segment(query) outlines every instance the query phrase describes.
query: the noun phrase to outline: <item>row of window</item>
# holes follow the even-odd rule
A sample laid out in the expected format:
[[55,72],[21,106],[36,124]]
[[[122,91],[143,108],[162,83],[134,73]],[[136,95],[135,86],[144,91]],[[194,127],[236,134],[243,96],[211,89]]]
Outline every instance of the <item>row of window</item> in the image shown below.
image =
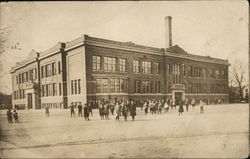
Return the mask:
[[59,60],[57,64],[55,63],[57,62],[54,62],[47,64],[43,66],[41,66],[41,78],[43,78],[53,76],[57,74],[57,67],[58,69],[58,74],[61,74],[61,64]]
[[[213,93],[218,94],[222,94],[227,92],[227,88],[226,84],[214,84],[198,83],[184,83],[185,87],[185,93],[190,94],[206,94],[210,93],[211,94]],[[171,93],[171,83],[168,83],[168,93]]]
[[[57,83],[52,83],[48,84],[42,85],[41,94],[42,97],[55,96],[57,95],[57,87]],[[58,95],[61,96],[62,94],[62,87],[60,82],[58,85],[59,90],[59,94]]]
[[[171,74],[180,75],[191,77],[197,77],[206,78],[206,77],[218,79],[226,79],[226,75],[224,70],[221,70],[209,69],[209,71],[208,73],[208,69],[204,68],[189,66],[177,64],[167,64],[167,74]],[[183,70],[181,72],[180,68]],[[182,69],[181,67],[182,66]]]
[[71,93],[72,95],[77,94],[81,94],[81,80],[79,79],[75,80],[71,80]]
[[137,93],[153,93],[153,89],[154,89],[154,93],[160,93],[160,81],[154,81],[156,82],[148,81],[142,81],[136,80],[134,84],[134,92]]
[[14,100],[23,99],[25,99],[26,95],[25,97],[25,91],[22,89],[18,90],[13,92],[13,96]]
[[31,69],[28,71],[24,72],[17,75],[16,76],[16,84],[19,84],[31,81],[35,81],[33,80],[37,79],[37,68],[33,68],[35,69]]
[[[41,78],[43,78],[56,75],[57,73],[57,69],[58,67],[58,74],[62,73],[61,72],[61,65],[59,60],[57,67],[56,68],[56,62],[51,63],[43,66],[41,66]],[[33,68],[35,69],[30,69],[30,70],[17,75],[16,78],[16,84],[19,84],[31,81],[33,81],[38,78],[37,68]]]
[[100,79],[96,79],[96,93],[123,93],[127,92],[128,84],[127,79],[117,78],[98,78]]
[[[122,72],[127,72],[127,59],[122,58],[108,57],[104,57],[103,63],[104,65],[103,71],[117,71],[117,60],[119,60],[119,71]],[[153,64],[153,62],[147,61],[142,61],[141,64],[142,69],[142,73],[148,74],[152,74]],[[92,56],[92,69],[95,70],[102,70],[101,64],[102,64],[101,56]],[[136,73],[140,73],[140,61],[138,60],[133,60],[133,72]],[[155,62],[154,65],[154,70],[155,74],[159,74],[160,63],[159,62]]]

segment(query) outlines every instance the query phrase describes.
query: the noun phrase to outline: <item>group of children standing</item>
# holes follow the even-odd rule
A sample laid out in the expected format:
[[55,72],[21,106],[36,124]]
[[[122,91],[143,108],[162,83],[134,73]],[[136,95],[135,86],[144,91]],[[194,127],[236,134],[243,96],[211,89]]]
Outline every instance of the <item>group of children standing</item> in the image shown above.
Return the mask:
[[92,107],[90,103],[86,103],[83,108],[83,106],[82,105],[80,101],[78,104],[78,106],[74,105],[73,101],[70,106],[69,105],[71,117],[74,116],[75,118],[75,109],[77,106],[78,110],[78,117],[82,117],[82,110],[83,112],[83,113],[85,120],[89,121],[90,119],[89,120],[89,115],[90,113],[93,117],[92,111]]
[[7,111],[7,118],[9,123],[13,123],[13,119],[14,117],[15,123],[18,123],[19,122],[18,118],[18,114],[15,108],[12,113],[12,109],[10,107]]
[[115,113],[116,119],[116,121],[119,121],[121,116],[125,117],[124,118],[124,121],[127,121],[128,116],[131,115],[133,121],[135,120],[136,112],[136,106],[135,102],[131,100],[132,101],[126,100],[128,101],[123,100],[119,101],[116,100],[112,101],[114,100],[107,101],[107,100],[105,101],[99,101],[98,104],[99,113],[101,117],[101,119],[109,119],[109,113],[110,111],[113,116]]
[[[179,105],[179,107],[178,112],[180,116],[184,111],[184,108],[182,107],[186,106],[186,111],[190,110],[189,109],[189,105],[192,105],[193,109],[196,104],[195,99],[192,99],[190,102],[187,98],[183,101],[184,100],[176,101],[171,99],[161,100],[162,101],[156,100],[146,100],[143,105],[144,111],[146,116],[150,110],[151,114],[161,114],[161,113],[164,109],[166,113],[167,112],[171,109],[171,111],[174,107],[176,110],[176,106]],[[200,109],[200,113],[204,113],[204,103],[201,99],[199,102]]]

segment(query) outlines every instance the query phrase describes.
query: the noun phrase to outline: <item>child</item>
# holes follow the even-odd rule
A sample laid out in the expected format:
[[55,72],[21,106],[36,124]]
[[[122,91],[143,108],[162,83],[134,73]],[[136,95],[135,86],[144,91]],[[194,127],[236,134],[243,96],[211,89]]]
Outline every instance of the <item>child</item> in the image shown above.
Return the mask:
[[203,113],[204,115],[204,110],[203,106],[204,104],[202,100],[200,100],[200,113]]
[[16,123],[20,122],[19,121],[18,118],[18,114],[16,110],[14,110],[13,115],[15,122]]

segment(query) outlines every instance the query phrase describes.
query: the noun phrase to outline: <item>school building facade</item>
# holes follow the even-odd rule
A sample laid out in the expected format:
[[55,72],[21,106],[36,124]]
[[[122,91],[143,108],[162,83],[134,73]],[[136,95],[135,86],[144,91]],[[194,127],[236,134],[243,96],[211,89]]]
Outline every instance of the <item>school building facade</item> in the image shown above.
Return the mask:
[[75,102],[85,103],[89,100],[116,99],[132,99],[138,102],[148,99],[163,99],[170,98],[178,100],[188,98],[188,99],[205,100],[209,103],[214,103],[220,99],[223,103],[228,103],[228,61],[207,56],[202,56],[190,54],[177,45],[172,45],[172,32],[171,17],[167,16],[165,19],[166,25],[166,44],[165,48],[157,48],[139,45],[129,42],[122,42],[92,37],[85,35],[69,42],[56,44],[55,46],[43,52],[31,51],[27,59],[18,63],[11,69],[13,94],[12,99],[13,106],[23,109],[39,109],[43,108],[47,105],[52,108],[67,108],[70,103]]

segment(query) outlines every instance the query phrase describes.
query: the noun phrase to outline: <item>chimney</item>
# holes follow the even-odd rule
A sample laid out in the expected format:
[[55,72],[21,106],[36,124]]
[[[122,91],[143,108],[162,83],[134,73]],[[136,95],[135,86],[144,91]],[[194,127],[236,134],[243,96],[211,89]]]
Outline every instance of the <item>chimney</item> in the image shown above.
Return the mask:
[[165,28],[166,26],[165,30],[165,34],[166,38],[165,36],[166,43],[166,46],[164,47],[168,48],[172,46],[172,17],[170,16],[166,16],[165,19]]

